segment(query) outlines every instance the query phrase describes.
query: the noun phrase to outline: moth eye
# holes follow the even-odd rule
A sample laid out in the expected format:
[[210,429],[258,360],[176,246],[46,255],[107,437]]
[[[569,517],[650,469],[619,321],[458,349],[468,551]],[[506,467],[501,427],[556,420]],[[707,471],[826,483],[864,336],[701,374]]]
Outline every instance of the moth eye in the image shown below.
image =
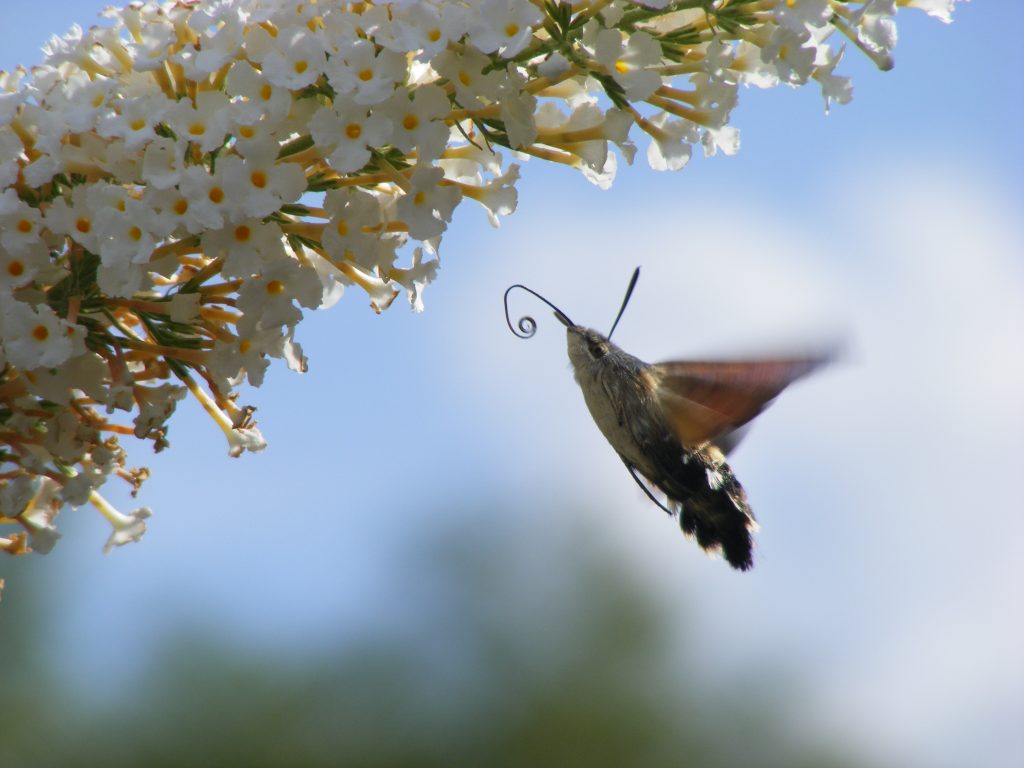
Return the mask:
[[590,342],[588,345],[590,355],[595,359],[601,358],[607,354],[607,348],[602,344],[598,342]]

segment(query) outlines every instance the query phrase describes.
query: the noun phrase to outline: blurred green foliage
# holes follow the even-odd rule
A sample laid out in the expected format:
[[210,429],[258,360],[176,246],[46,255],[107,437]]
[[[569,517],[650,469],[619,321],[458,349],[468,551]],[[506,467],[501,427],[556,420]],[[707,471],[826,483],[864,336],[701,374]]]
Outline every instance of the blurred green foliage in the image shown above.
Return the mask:
[[12,579],[0,611],[0,645],[5,663],[0,679],[0,767],[135,766],[343,766],[385,768],[449,766],[667,766],[829,768],[861,765],[845,746],[829,745],[801,730],[789,690],[770,675],[749,675],[736,690],[712,690],[692,674],[702,663],[664,619],[656,599],[614,559],[586,540],[555,548],[560,556],[539,577],[521,562],[527,542],[510,542],[502,536],[459,535],[449,533],[415,554],[408,566],[419,570],[425,590],[409,598],[426,606],[410,628],[382,632],[354,643],[338,637],[336,650],[299,654],[286,647],[273,654],[237,647],[198,628],[185,626],[152,653],[122,692],[71,690],[56,679],[36,649],[53,618],[30,614],[29,606],[42,606],[47,585]]

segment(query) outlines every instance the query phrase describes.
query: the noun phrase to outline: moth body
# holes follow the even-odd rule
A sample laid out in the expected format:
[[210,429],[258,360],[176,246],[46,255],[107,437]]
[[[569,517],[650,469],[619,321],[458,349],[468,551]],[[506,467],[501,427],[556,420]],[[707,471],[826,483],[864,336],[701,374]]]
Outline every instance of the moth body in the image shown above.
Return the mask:
[[669,429],[655,406],[654,381],[648,364],[623,350],[596,331],[578,326],[566,328],[568,352],[575,379],[581,388],[587,406],[598,428],[622,459],[645,474],[649,474],[650,468],[642,443],[647,442],[642,436]]
[[609,341],[628,302],[640,273],[635,269],[621,307],[608,335],[573,323],[566,314],[536,291],[518,283],[505,291],[506,320],[512,333],[521,338],[531,338],[537,327],[532,317],[523,316],[514,327],[508,309],[508,295],[514,288],[525,290],[549,305],[566,329],[569,359],[586,404],[599,430],[618,454],[635,481],[655,504],[679,520],[681,529],[707,551],[720,552],[731,566],[742,571],[753,566],[751,533],[758,529],[745,494],[724,456],[736,444],[744,426],[759,413],[788,385],[826,361],[825,355],[801,355],[737,361],[676,361],[648,364]]
[[575,379],[580,386],[588,409],[597,426],[646,493],[652,494],[636,474],[664,495],[667,506],[655,501],[672,514],[678,515],[682,530],[695,538],[704,549],[721,551],[732,567],[745,570],[752,566],[752,531],[757,529],[745,493],[726,462],[723,452],[709,441],[689,447],[680,440],[660,399],[660,375],[658,369],[623,350],[597,331],[579,326],[567,326],[567,348]]

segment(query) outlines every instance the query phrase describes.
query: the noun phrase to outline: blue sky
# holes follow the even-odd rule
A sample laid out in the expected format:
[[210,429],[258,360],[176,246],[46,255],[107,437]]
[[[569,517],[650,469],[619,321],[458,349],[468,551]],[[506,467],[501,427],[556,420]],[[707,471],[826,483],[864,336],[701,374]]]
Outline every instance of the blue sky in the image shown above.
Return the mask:
[[[529,535],[512,539],[526,568],[543,572],[580,525],[602,541],[602,552],[627,564],[697,634],[708,680],[729,682],[748,665],[793,665],[806,675],[800,692],[812,727],[853,739],[870,734],[875,752],[904,766],[1015,765],[1024,752],[1024,662],[1021,657],[1024,516],[1015,482],[1024,453],[1024,300],[1024,159],[1017,46],[999,40],[1008,5],[978,1],[960,6],[952,26],[902,10],[895,70],[881,74],[851,49],[841,69],[854,76],[855,100],[825,116],[816,89],[743,90],[733,120],[743,133],[737,157],[695,158],[681,174],[654,174],[640,157],[606,193],[564,169],[525,164],[518,211],[494,231],[470,201],[461,207],[441,249],[443,267],[420,316],[398,303],[378,318],[354,291],[330,311],[309,316],[298,332],[312,365],[304,377],[279,369],[249,397],[270,446],[263,454],[230,460],[218,431],[195,406],[182,409],[164,454],[132,456],[155,471],[142,496],[155,513],[144,541],[102,557],[105,523],[87,509],[63,513],[64,539],[50,557],[0,566],[11,600],[22,578],[46,578],[54,591],[53,636],[77,637],[75,654],[50,649],[79,683],[128,678],[160,631],[184,620],[200,622],[241,644],[313,648],[370,634],[420,631],[431,609],[412,554],[427,541],[480,533],[489,526],[451,509],[458,494],[486,517],[490,498]],[[519,342],[505,328],[500,295],[510,283],[523,282],[548,296],[578,322],[608,328],[635,265],[643,265],[642,279],[615,336],[623,347],[647,360],[747,351],[795,340],[844,338],[849,351],[845,362],[792,388],[763,416],[732,460],[762,525],[755,571],[741,576],[706,558],[646,501],[593,426],[566,364],[563,333],[542,312],[536,338]],[[44,40],[107,4],[85,0],[40,3],[6,0],[0,69],[36,62]],[[521,296],[522,311],[539,310]]]

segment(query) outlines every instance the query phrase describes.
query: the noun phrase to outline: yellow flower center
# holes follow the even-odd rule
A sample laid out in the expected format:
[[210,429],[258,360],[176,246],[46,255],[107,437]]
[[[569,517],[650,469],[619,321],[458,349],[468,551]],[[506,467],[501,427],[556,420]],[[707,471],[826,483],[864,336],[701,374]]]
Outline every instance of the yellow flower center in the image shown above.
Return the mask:
[[358,73],[358,77],[361,81],[366,82],[370,81],[373,77],[373,70],[369,68],[364,68]]
[[175,213],[179,216],[183,216],[187,212],[189,205],[187,199],[183,198],[178,198],[173,205],[173,209]]
[[408,131],[412,131],[419,125],[419,121],[416,115],[412,113],[409,113],[403,118],[402,123],[403,127]]
[[251,230],[249,226],[243,224],[235,228],[234,235],[236,241],[243,242],[247,242],[251,236]]
[[359,123],[349,123],[345,129],[345,133],[348,138],[352,140],[356,140],[361,136],[362,128]]
[[80,233],[87,234],[91,229],[91,220],[85,217],[80,217],[76,220],[75,227]]
[[517,24],[509,22],[506,26],[504,31],[507,37],[513,37],[519,32],[520,28]]
[[305,72],[308,67],[308,63],[304,60],[298,60],[294,63],[293,67],[296,74],[301,74]]
[[343,237],[347,235],[349,231],[349,228],[346,221],[343,219],[339,219],[336,224],[336,230],[339,235]]
[[285,287],[283,282],[276,279],[274,279],[267,282],[266,287],[266,292],[271,295],[277,295],[283,293]]
[[142,237],[142,230],[137,226],[132,226],[128,231],[129,237],[134,241],[138,242]]
[[7,264],[7,273],[12,277],[16,278],[21,276],[25,271],[24,265],[21,261],[14,259]]
[[141,118],[137,118],[132,120],[129,126],[133,131],[140,131],[146,127],[146,121]]
[[16,226],[17,230],[22,234],[29,234],[33,229],[31,221],[25,218],[21,218],[18,222]]
[[273,93],[272,86],[268,83],[266,83],[261,86],[259,94],[260,98],[266,101],[270,99]]
[[201,122],[195,122],[188,127],[189,133],[194,136],[201,136],[205,134],[206,130],[206,126]]
[[265,172],[261,170],[252,171],[250,178],[252,185],[258,189],[263,189],[267,184],[267,177]]
[[215,186],[210,189],[208,196],[209,200],[215,204],[219,204],[223,201],[225,194],[223,190],[219,186]]
[[414,204],[418,205],[422,205],[426,198],[425,192],[421,190],[416,192],[413,198]]
[[33,328],[31,334],[34,339],[39,342],[45,342],[49,336],[49,330],[45,325],[39,324]]

